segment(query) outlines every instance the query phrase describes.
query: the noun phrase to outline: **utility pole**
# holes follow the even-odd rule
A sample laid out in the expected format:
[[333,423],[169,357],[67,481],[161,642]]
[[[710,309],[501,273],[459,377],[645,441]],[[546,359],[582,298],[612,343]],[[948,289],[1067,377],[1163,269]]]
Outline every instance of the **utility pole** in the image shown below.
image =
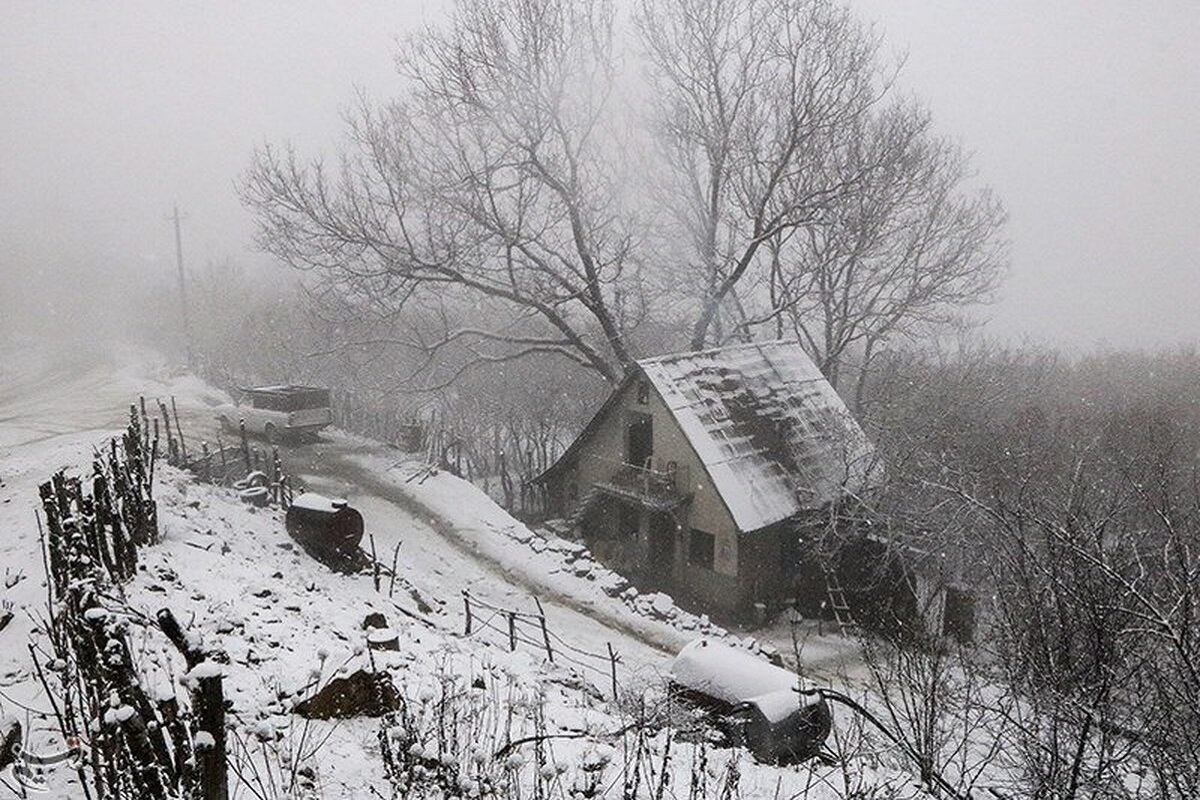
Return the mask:
[[178,279],[185,343],[187,363],[189,368],[194,367],[191,332],[189,314],[189,307],[187,299],[185,274],[184,270],[180,226],[181,218],[177,204],[173,207],[173,215],[167,219],[173,221],[174,230]]

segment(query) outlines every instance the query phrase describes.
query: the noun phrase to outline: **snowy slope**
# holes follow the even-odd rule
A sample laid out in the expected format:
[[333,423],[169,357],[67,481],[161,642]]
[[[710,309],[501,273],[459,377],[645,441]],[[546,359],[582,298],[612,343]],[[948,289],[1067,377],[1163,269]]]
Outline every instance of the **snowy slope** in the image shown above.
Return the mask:
[[[285,535],[279,512],[246,508],[225,490],[193,484],[180,472],[161,465],[157,477],[163,543],[145,550],[138,575],[111,610],[127,616],[139,646],[139,667],[162,690],[184,675],[179,656],[148,621],[159,608],[168,608],[211,647],[229,654],[225,680],[235,728],[231,740],[283,771],[302,760],[313,768],[320,797],[362,797],[384,788],[377,720],[302,723],[289,712],[293,704],[333,677],[364,667],[372,657],[393,675],[411,714],[409,729],[395,728],[396,742],[415,731],[433,731],[434,710],[450,690],[473,710],[462,717],[480,722],[474,750],[436,755],[463,759],[476,774],[553,783],[552,796],[563,796],[601,775],[604,789],[620,796],[619,763],[630,742],[628,701],[658,697],[668,655],[648,642],[669,648],[689,637],[676,626],[644,618],[571,573],[530,580],[539,567],[499,530],[517,525],[479,493],[448,476],[427,486],[426,504],[444,504],[440,518],[421,519],[408,508],[366,491],[358,499],[384,561],[395,541],[401,542],[399,574],[433,609],[421,614],[407,591],[376,593],[370,577],[335,575],[297,549]],[[218,396],[193,378],[177,377],[135,359],[116,363],[96,359],[90,368],[52,369],[33,363],[4,373],[6,387],[28,387],[5,394],[0,420],[19,418],[18,425],[5,425],[0,455],[0,565],[17,579],[0,596],[18,612],[0,638],[0,715],[17,715],[32,732],[30,746],[52,746],[58,738],[48,701],[31,672],[25,642],[37,638],[36,623],[46,602],[34,516],[37,483],[61,466],[86,466],[92,449],[122,424],[130,398],[176,394],[184,418],[199,418]],[[536,649],[523,646],[514,654],[493,637],[462,637],[461,588],[499,606],[531,608],[530,583],[537,583],[549,623],[565,639],[593,651],[611,644],[621,655],[622,704],[602,697],[603,679],[548,663]],[[808,767],[786,772],[750,764],[730,751],[705,752],[702,769],[715,786],[736,758],[743,797],[796,795],[815,780]],[[569,736],[548,747],[557,768],[532,771],[528,745],[493,760],[503,742],[538,732]],[[362,620],[372,610],[385,614],[400,644],[397,652],[367,652]],[[693,746],[676,742],[675,756],[664,761],[681,786],[699,763]],[[664,749],[667,733],[652,731],[641,747]],[[362,466],[375,474],[382,454],[366,452]],[[435,753],[430,742],[415,742],[404,752]],[[382,482],[403,484],[407,472],[398,468]],[[73,791],[62,775],[59,796],[76,796]],[[327,481],[343,480],[346,472],[333,469]],[[810,789],[808,797],[836,796]]]

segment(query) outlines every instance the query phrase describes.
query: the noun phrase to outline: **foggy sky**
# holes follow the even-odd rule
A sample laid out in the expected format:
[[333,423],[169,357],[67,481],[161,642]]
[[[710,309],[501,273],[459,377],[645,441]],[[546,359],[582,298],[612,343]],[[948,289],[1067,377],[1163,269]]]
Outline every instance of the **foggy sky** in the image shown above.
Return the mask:
[[[30,285],[66,281],[75,286],[173,271],[173,241],[166,217],[176,201],[184,212],[185,257],[192,267],[219,260],[267,261],[250,249],[251,222],[233,189],[256,144],[293,140],[305,154],[332,153],[341,129],[340,109],[351,102],[355,85],[382,99],[396,86],[391,59],[393,38],[442,14],[439,0],[327,2],[156,2],[84,3],[5,0],[0,6],[0,297],[38,297]],[[1200,339],[1200,3],[1184,0],[1138,3],[1109,0],[977,2],[973,0],[854,0],[864,17],[878,21],[889,50],[908,52],[901,86],[928,101],[940,129],[974,153],[980,181],[995,187],[1010,211],[1013,267],[999,303],[987,310],[990,334],[1070,345],[1149,345]]]

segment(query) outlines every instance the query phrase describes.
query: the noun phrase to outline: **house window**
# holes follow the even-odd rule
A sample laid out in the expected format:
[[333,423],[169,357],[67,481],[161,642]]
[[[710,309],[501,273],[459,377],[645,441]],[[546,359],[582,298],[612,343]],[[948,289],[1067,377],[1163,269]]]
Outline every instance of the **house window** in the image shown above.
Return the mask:
[[689,542],[688,559],[690,564],[712,570],[714,563],[715,539],[713,534],[697,529],[691,529]]
[[648,404],[649,400],[649,384],[645,381],[639,381],[637,387],[637,400],[638,404]]

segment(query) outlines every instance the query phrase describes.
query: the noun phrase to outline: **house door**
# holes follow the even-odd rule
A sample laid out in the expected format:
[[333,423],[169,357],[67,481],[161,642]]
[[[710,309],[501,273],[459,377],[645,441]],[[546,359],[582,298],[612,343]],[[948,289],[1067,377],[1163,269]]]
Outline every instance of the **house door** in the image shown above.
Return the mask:
[[645,467],[653,452],[653,436],[652,417],[644,414],[637,414],[627,427],[626,444],[626,463],[639,467]]
[[672,516],[662,513],[652,513],[649,518],[648,537],[649,556],[648,560],[649,572],[652,579],[666,586],[672,579],[674,556],[675,525]]

